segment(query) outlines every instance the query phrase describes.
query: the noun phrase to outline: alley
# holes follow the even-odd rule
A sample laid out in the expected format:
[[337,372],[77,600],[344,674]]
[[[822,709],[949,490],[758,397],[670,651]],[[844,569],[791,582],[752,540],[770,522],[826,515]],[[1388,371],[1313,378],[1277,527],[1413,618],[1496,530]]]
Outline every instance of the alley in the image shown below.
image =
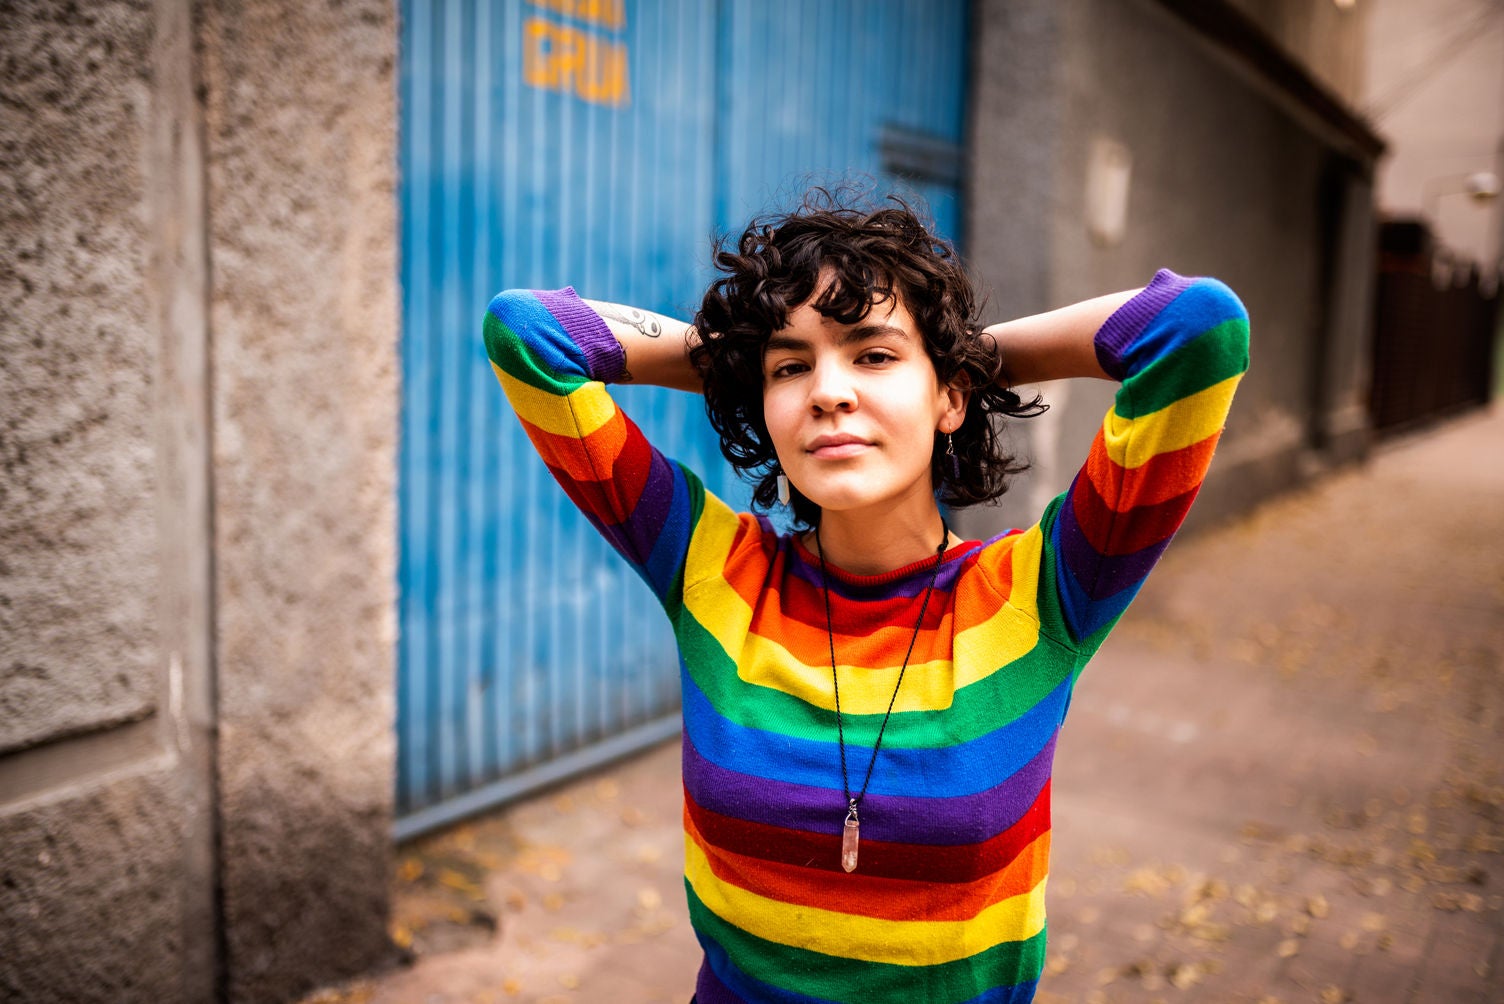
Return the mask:
[[[1083,678],[1060,742],[1054,785],[1054,848],[1049,892],[1050,950],[1039,1002],[1482,1002],[1504,1000],[1499,944],[1504,924],[1504,687],[1504,410],[1495,407],[1380,447],[1367,463],[1337,472],[1227,525],[1178,540],[1123,624]],[[308,998],[372,1004],[525,1001],[680,1002],[689,999],[699,956],[683,905],[677,747],[670,744],[593,776],[399,850],[393,932],[417,954],[413,966]]]

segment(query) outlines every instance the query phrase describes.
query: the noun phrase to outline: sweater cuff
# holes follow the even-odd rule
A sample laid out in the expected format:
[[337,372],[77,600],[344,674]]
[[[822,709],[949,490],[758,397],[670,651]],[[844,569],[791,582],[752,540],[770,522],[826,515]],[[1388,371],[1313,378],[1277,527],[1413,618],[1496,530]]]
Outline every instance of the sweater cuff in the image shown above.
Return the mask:
[[625,351],[601,317],[577,295],[571,286],[556,291],[533,291],[538,299],[563,326],[569,337],[583,354],[588,378],[606,383],[618,382],[626,371]]
[[1147,286],[1113,313],[1097,332],[1094,343],[1097,359],[1103,370],[1114,379],[1121,382],[1130,375],[1126,357],[1129,348],[1138,338],[1146,326],[1192,283],[1191,279],[1179,275],[1168,269],[1160,269]]

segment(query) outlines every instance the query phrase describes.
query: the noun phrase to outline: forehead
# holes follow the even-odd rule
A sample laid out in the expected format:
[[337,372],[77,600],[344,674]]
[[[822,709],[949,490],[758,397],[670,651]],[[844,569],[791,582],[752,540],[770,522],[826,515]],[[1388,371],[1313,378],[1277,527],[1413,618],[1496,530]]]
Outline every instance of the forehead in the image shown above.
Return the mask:
[[813,292],[806,300],[790,310],[784,327],[772,333],[773,335],[822,336],[838,337],[853,331],[880,328],[894,328],[918,341],[923,342],[922,335],[900,292],[896,288],[890,296],[882,297],[874,293],[869,299],[866,313],[850,323],[844,323],[836,317],[822,312],[814,305],[826,295],[834,279],[834,269],[826,268],[822,272]]

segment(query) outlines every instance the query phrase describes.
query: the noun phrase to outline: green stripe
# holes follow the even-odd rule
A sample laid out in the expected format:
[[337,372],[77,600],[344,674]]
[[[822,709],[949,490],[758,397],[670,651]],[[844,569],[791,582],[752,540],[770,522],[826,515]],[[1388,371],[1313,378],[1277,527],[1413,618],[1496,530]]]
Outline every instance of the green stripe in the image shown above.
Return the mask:
[[487,353],[492,362],[512,377],[544,392],[562,397],[590,380],[586,376],[554,374],[544,366],[519,335],[504,324],[494,313],[487,311],[482,327]]
[[1036,600],[1042,635],[1047,635],[1053,638],[1069,639],[1071,635],[1059,599],[1059,584],[1056,580],[1057,575],[1062,574],[1057,567],[1056,553],[1052,539],[1053,529],[1067,496],[1063,494],[1049,502],[1039,523],[1042,539],[1040,582]]
[[1039,980],[1045,956],[1046,930],[1022,942],[1005,942],[965,959],[928,966],[908,966],[844,958],[773,943],[750,934],[724,921],[700,901],[686,879],[686,889],[691,920],[696,931],[715,940],[727,951],[736,967],[752,978],[776,987],[846,1004],[911,1004],[916,988],[923,987],[926,1000],[963,1002],[997,986],[1017,985]]
[[[1076,656],[1042,637],[1041,642],[1020,659],[955,693],[952,707],[936,710],[893,712],[883,739],[885,748],[949,749],[995,731],[1027,713],[1074,671]],[[695,684],[706,694],[717,713],[736,724],[786,735],[828,736],[836,731],[835,714],[771,687],[749,685],[739,677],[736,664],[715,639],[688,611],[676,620],[676,634],[685,665]],[[853,719],[869,723],[874,733],[883,714],[855,715],[843,712],[849,730]]]
[[1121,418],[1135,419],[1152,413],[1245,371],[1248,357],[1248,322],[1241,318],[1234,318],[1216,325],[1166,356],[1162,356],[1123,382],[1117,396],[1114,409]]

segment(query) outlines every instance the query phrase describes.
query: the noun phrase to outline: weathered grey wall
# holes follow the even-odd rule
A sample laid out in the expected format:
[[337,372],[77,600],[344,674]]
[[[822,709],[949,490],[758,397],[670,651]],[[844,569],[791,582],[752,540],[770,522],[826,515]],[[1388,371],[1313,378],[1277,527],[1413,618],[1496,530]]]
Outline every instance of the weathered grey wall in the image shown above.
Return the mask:
[[142,1001],[201,999],[212,979],[212,941],[187,920],[212,911],[213,882],[201,871],[213,837],[202,807],[208,783],[203,747],[186,716],[182,659],[174,692],[165,643],[191,628],[163,621],[162,511],[179,493],[164,487],[157,372],[163,357],[151,276],[158,236],[148,191],[156,150],[157,12],[150,2],[8,5],[0,15],[0,72],[7,99],[0,107],[0,385],[0,785],[0,998],[33,1001]]
[[306,5],[137,0],[133,2],[0,4],[0,297],[0,800],[0,998],[32,1001],[282,1001],[387,959],[386,900],[393,761],[396,416],[397,412],[395,11],[389,3]]
[[[1338,432],[1345,457],[1360,449],[1365,426],[1358,392],[1366,375],[1364,297],[1371,288],[1372,249],[1365,179],[1346,169],[1329,141],[1222,58],[1196,33],[1152,0],[984,0],[978,5],[981,64],[977,89],[972,213],[979,220],[1024,201],[1047,207],[1047,226],[974,226],[970,258],[980,277],[995,288],[1000,313],[1014,316],[1145,283],[1158,267],[1224,279],[1241,295],[1252,316],[1253,358],[1193,521],[1223,518],[1299,481]],[[968,514],[966,528],[975,536],[1030,522],[1075,472],[1111,399],[1111,385],[1077,381],[1044,388],[1053,411],[1025,425],[1027,450],[1036,464],[998,508]],[[1120,242],[1107,244],[1089,234],[1085,207],[1090,146],[1099,139],[1123,145],[1131,156],[1127,225]],[[1042,163],[1027,128],[1047,115],[1025,120],[1012,105],[1021,101],[1056,104],[1055,132],[1042,138],[1054,157]],[[1044,83],[1015,83],[986,63],[1021,58],[1051,68]],[[1054,31],[1009,37],[1020,25],[1049,19]],[[1010,275],[1021,270],[1036,276],[1026,291]],[[1035,292],[1040,268],[1047,274],[1043,303]]]
[[217,606],[223,883],[231,998],[240,1002],[283,1000],[323,979],[360,972],[387,957],[386,925],[395,748],[395,484],[398,399],[396,263],[396,11],[388,0],[319,5],[228,1],[205,3],[199,28],[205,105],[214,360],[215,594]]

